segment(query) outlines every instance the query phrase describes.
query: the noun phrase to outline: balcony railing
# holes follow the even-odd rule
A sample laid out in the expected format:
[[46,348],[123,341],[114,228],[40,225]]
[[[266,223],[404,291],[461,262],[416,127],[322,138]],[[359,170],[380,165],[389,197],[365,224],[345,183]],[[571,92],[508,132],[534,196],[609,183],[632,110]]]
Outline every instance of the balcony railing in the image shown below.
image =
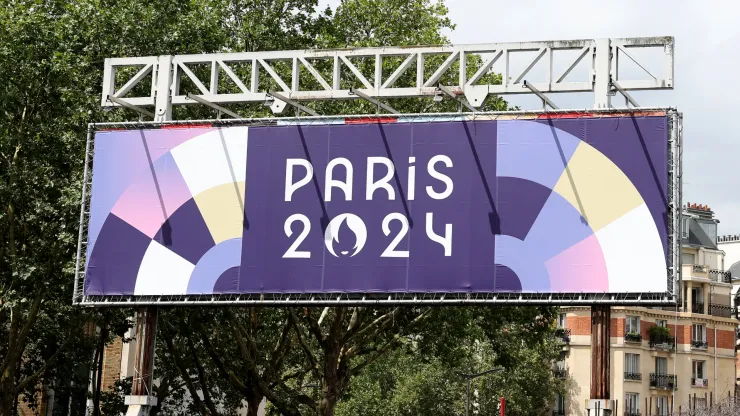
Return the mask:
[[709,310],[709,314],[713,316],[729,318],[732,316],[732,309],[730,306],[726,305],[710,303]]
[[642,335],[638,333],[629,332],[631,333],[626,333],[624,336],[624,340],[627,342],[642,342]]
[[665,350],[669,350],[671,351],[675,349],[675,337],[668,335],[669,336],[659,335],[651,335],[649,339],[649,347],[653,348]]
[[698,273],[706,273],[708,270],[707,266],[703,265],[694,264],[692,270],[693,272]]
[[571,329],[563,328],[557,328],[555,331],[555,336],[562,340],[563,343],[568,344],[570,343],[571,331]]
[[692,348],[697,349],[706,349],[708,348],[708,344],[706,341],[700,340],[692,340],[691,343]]
[[708,381],[707,379],[697,378],[692,378],[691,381],[691,385],[695,387],[707,387],[708,385]]
[[703,314],[705,313],[704,308],[704,303],[702,302],[695,302],[692,304],[691,311],[693,313]]
[[554,373],[554,377],[558,379],[563,379],[567,378],[567,374],[568,374],[567,368],[563,367],[558,367],[553,371]]
[[709,275],[710,279],[716,282],[721,283],[731,283],[731,273],[727,271],[713,270],[709,270]]
[[565,416],[565,410],[563,409],[554,409],[553,412],[553,416]]
[[624,414],[624,416],[642,416],[640,412],[638,411],[625,411]]
[[677,379],[676,375],[670,374],[660,374],[650,373],[650,387],[652,388],[673,390],[677,384]]
[[624,375],[624,380],[639,381],[643,380],[642,379],[641,373],[625,372]]

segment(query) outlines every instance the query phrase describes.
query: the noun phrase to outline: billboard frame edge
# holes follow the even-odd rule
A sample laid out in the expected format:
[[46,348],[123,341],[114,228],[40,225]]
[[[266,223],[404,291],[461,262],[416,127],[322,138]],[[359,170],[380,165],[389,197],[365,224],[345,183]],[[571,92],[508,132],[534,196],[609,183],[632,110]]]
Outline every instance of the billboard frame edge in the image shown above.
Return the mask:
[[[132,307],[146,305],[175,306],[196,305],[214,305],[290,306],[303,305],[326,306],[372,305],[379,306],[406,305],[465,305],[477,304],[500,305],[545,305],[584,306],[602,304],[618,306],[679,306],[682,294],[681,258],[682,184],[681,174],[682,162],[682,135],[683,115],[673,107],[642,107],[632,108],[532,110],[464,113],[373,114],[294,117],[276,117],[206,120],[107,122],[88,124],[81,196],[80,222],[75,263],[75,272],[72,304],[87,307]],[[664,112],[668,122],[669,182],[667,222],[668,226],[667,291],[644,293],[537,293],[508,292],[476,293],[464,292],[454,293],[303,293],[176,295],[118,295],[84,296],[85,274],[83,260],[83,248],[86,244],[92,183],[91,168],[94,151],[93,132],[104,130],[155,128],[173,126],[191,127],[200,126],[214,127],[236,125],[289,125],[353,119],[375,122],[390,118],[412,120],[416,118],[433,121],[448,121],[452,117],[468,117],[468,121],[475,121],[477,117],[498,117],[556,115],[568,114],[629,116],[630,113]]]

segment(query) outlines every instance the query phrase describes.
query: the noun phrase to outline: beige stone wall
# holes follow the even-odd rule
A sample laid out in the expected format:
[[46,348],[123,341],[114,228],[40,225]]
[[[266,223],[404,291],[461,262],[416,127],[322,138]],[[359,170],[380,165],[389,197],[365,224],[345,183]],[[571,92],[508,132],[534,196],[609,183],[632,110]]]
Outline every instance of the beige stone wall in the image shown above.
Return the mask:
[[[648,416],[647,407],[651,408],[651,414],[655,414],[656,398],[662,396],[670,397],[668,402],[685,409],[689,401],[689,395],[704,399],[705,393],[714,397],[727,397],[728,392],[734,391],[736,373],[735,338],[735,322],[731,319],[718,318],[705,315],[694,315],[679,312],[677,326],[675,313],[655,309],[641,308],[613,308],[611,327],[611,395],[613,400],[619,400],[619,413],[624,411],[624,393],[638,393],[640,397],[640,410],[643,415]],[[567,415],[587,416],[585,405],[590,393],[590,364],[591,360],[590,337],[590,308],[563,308],[567,312],[566,327],[571,329],[571,342],[567,349],[566,363],[569,370],[567,382],[568,394],[566,405]],[[648,347],[648,328],[655,324],[656,319],[666,319],[671,333],[677,336],[679,345],[676,352],[658,350]],[[650,374],[655,372],[655,357],[666,357],[668,373],[677,375],[677,390],[672,398],[672,392],[649,387]],[[628,315],[640,316],[640,331],[643,336],[643,343],[624,342],[625,320]],[[625,353],[640,354],[641,381],[624,380]],[[707,341],[709,346],[705,351],[690,347],[692,323],[703,323],[707,328]],[[692,360],[705,360],[708,387],[692,387]],[[715,326],[717,331],[715,348]]]

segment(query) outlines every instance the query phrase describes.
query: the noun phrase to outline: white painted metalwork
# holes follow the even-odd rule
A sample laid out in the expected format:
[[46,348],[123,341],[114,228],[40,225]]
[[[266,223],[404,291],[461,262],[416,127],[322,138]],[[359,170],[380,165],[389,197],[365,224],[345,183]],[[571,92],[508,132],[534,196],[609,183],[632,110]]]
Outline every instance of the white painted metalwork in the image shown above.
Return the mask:
[[[611,87],[616,81],[623,91],[673,89],[674,41],[672,37],[644,37],[639,38],[609,39],[429,46],[225,53],[106,59],[101,103],[105,108],[122,106],[113,97],[136,106],[155,106],[156,121],[171,119],[172,106],[195,103],[180,88],[183,81],[194,87],[196,95],[211,104],[255,103],[266,102],[271,88],[294,102],[362,98],[361,94],[374,99],[432,97],[439,93],[438,85],[445,75],[452,75],[456,83],[444,86],[456,94],[463,95],[473,108],[479,108],[490,95],[547,93],[594,92],[594,108],[611,108]],[[634,48],[662,48],[663,74],[654,74],[634,55]],[[619,77],[619,57],[625,57],[634,62],[647,78],[643,79]],[[565,51],[577,52],[561,73],[553,67],[554,55]],[[517,56],[532,57],[523,70],[512,74],[512,58]],[[587,65],[589,75],[582,79],[572,80],[573,70],[580,65]],[[402,62],[391,74],[384,76],[383,63],[391,59]],[[532,69],[545,66],[545,81],[537,82],[531,80]],[[493,71],[501,74],[501,84],[486,84],[483,77]],[[482,62],[472,76],[468,76],[469,59],[475,55]],[[124,69],[134,74],[117,88],[116,78]],[[286,106],[274,105],[273,111],[280,114]],[[370,78],[363,68],[374,68],[374,76]],[[434,58],[441,62],[438,66],[428,67]],[[302,86],[302,78],[310,83],[311,87]],[[150,88],[142,88],[145,82],[151,82]],[[496,71],[493,66],[500,63],[501,69]],[[531,88],[523,87],[524,79]]]

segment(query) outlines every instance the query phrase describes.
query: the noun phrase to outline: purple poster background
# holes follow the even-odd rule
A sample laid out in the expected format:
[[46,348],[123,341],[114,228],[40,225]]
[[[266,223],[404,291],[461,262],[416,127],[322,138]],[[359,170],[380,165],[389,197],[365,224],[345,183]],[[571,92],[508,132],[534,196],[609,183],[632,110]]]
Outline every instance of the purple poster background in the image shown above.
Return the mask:
[[[600,293],[663,293],[667,291],[668,123],[665,114],[635,117],[568,117],[522,120],[454,120],[438,122],[383,122],[117,131],[96,134],[85,295],[177,295],[239,293],[445,293],[449,292]],[[376,189],[368,196],[368,185]]]

